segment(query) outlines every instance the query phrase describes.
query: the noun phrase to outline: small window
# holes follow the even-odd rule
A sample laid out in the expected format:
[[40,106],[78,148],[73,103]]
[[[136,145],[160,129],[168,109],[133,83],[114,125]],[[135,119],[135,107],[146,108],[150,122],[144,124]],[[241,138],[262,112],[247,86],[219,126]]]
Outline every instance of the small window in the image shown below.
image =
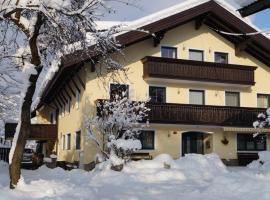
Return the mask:
[[196,50],[190,49],[189,52],[189,58],[190,60],[199,61],[204,61],[204,52],[201,50]]
[[176,60],[177,56],[177,48],[173,47],[161,47],[161,57],[170,58],[175,58]]
[[203,105],[205,104],[205,95],[204,91],[200,90],[190,90],[189,95],[189,100],[190,104]]
[[240,93],[238,92],[225,92],[225,105],[228,106],[236,107],[240,107]]
[[66,139],[64,134],[62,137],[62,149],[65,150],[66,146]]
[[259,134],[258,136],[254,137],[253,134],[237,134],[237,150],[240,151],[262,151],[266,150],[266,135],[264,134]]
[[110,84],[110,99],[112,100],[116,98],[116,96],[121,97],[119,98],[123,98],[125,97],[129,98],[129,86],[124,84]]
[[156,87],[150,86],[149,89],[150,102],[159,103],[166,103],[166,88],[164,87]]
[[156,147],[154,147],[155,133],[154,131],[149,131],[143,130],[139,135],[139,139],[141,142],[142,146],[142,150],[152,150]]
[[76,108],[79,109],[80,105],[80,97],[81,99],[80,94],[80,92],[77,88],[76,93]]
[[260,94],[258,94],[257,97],[257,104],[259,108],[269,108],[270,106],[270,95]]
[[228,64],[228,53],[216,52],[215,53],[215,62],[217,63],[221,63]]
[[67,142],[66,143],[67,146],[66,147],[67,150],[70,150],[71,148],[71,134],[67,134],[66,137]]
[[80,150],[81,148],[81,131],[77,131],[76,134],[76,150]]

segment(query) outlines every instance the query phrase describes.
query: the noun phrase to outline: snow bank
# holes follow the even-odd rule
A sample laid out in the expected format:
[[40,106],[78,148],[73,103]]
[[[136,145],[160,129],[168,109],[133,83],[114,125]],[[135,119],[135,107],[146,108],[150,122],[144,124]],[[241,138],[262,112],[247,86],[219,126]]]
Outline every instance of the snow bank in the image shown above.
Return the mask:
[[[35,200],[39,199],[46,200],[75,200],[73,199],[88,200],[106,199],[115,200],[123,199],[130,200],[145,199],[156,200],[173,199],[196,200],[202,199],[213,200],[229,200],[233,199],[242,200],[252,200],[256,199],[265,200],[269,200],[270,186],[270,176],[262,174],[258,175],[257,172],[240,168],[243,171],[233,172],[228,172],[216,154],[205,155],[199,155],[191,154],[177,160],[173,160],[171,156],[163,154],[152,160],[145,160],[129,163],[122,172],[117,172],[110,170],[96,170],[89,172],[77,169],[69,171],[65,171],[61,168],[49,169],[44,166],[35,171],[27,170],[22,170],[22,177],[17,188],[11,192],[8,187],[9,182],[8,175],[8,165],[4,163],[0,162],[0,200]],[[171,168],[164,168],[164,163],[171,165]]]
[[259,159],[254,161],[247,166],[249,169],[258,170],[262,172],[270,173],[270,151],[263,151],[258,153],[259,157]]

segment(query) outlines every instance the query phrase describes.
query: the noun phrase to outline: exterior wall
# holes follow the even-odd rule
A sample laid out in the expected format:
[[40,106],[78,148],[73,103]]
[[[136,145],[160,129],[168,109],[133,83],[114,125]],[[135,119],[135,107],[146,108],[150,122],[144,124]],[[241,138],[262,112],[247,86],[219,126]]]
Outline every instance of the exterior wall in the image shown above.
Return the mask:
[[[204,25],[197,31],[194,27],[194,22],[190,22],[167,32],[159,47],[154,47],[152,39],[145,40],[128,47],[124,50],[125,57],[114,56],[129,70],[126,73],[128,78],[122,73],[115,78],[116,82],[129,84],[130,90],[130,98],[133,100],[144,100],[148,99],[149,85],[166,86],[166,99],[167,103],[189,103],[189,89],[200,89],[205,90],[206,101],[206,105],[225,105],[225,91],[240,91],[240,107],[257,107],[257,93],[270,94],[270,87],[266,84],[270,78],[270,69],[262,63],[244,52],[239,56],[235,56],[235,46],[231,43]],[[243,88],[235,86],[224,86],[213,83],[206,84],[198,83],[173,83],[169,81],[164,81],[158,80],[154,82],[146,82],[143,78],[143,66],[141,59],[147,56],[161,56],[160,46],[173,46],[178,48],[178,59],[188,59],[189,55],[189,49],[197,49],[204,50],[204,55],[205,61],[214,62],[214,51],[229,53],[229,63],[234,64],[249,65],[259,67],[255,72],[255,77],[256,85],[248,88]],[[84,121],[84,116],[94,116],[96,112],[95,100],[100,99],[109,99],[109,85],[114,82],[109,74],[106,76],[97,78],[96,73],[90,71],[90,64],[86,64],[80,72],[81,77],[86,81],[86,90],[81,93],[81,105],[79,110],[74,108],[75,98],[72,102],[71,112],[63,118],[59,116],[58,138],[59,142],[58,147],[58,159],[71,162],[79,160],[79,151],[75,151],[75,132],[80,129],[82,133],[82,144],[81,155],[83,152],[83,163],[89,163],[95,159],[95,154],[99,152],[94,143],[87,138]],[[185,131],[192,129],[194,131],[203,131],[207,133],[204,139],[204,144],[209,139],[211,148],[205,149],[205,153],[217,152],[223,159],[235,159],[237,151],[236,146],[236,133],[226,133],[230,144],[225,146],[220,142],[223,138],[224,134],[222,128],[199,128],[195,126],[192,128],[180,128],[176,125],[154,125],[150,127],[156,130],[155,150],[149,152],[154,156],[163,153],[170,153],[175,159],[181,155],[181,134]],[[68,133],[72,133],[71,147],[71,151],[62,150],[61,143],[61,136]],[[47,110],[45,109],[40,111],[38,121],[43,122],[48,121]],[[177,134],[172,133],[177,130]]]

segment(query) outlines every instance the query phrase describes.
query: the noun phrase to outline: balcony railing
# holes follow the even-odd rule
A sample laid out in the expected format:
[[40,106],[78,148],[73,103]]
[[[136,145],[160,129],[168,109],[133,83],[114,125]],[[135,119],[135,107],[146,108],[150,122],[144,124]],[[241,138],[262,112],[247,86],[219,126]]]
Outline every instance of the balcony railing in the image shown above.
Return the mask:
[[144,75],[143,75],[145,79],[154,78],[184,80],[193,81],[214,82],[218,83],[237,84],[250,86],[255,84],[254,76],[254,72],[257,67],[239,65],[225,64],[220,63],[204,62],[188,60],[174,59],[170,58],[154,57],[150,57],[146,57],[142,60],[144,67]]
[[[57,125],[51,124],[32,124],[30,128],[30,133],[28,138],[26,139],[33,140],[55,140],[57,137]],[[8,139],[13,138],[15,133],[17,124],[15,123],[6,123],[5,126],[5,138]]]
[[152,110],[149,113],[149,119],[150,123],[178,124],[207,125],[221,126],[244,127],[252,127],[253,123],[257,119],[257,115],[260,113],[265,112],[265,109],[257,108],[237,107],[215,106],[201,105],[179,104],[161,103],[163,104],[155,103],[148,103],[148,107]]

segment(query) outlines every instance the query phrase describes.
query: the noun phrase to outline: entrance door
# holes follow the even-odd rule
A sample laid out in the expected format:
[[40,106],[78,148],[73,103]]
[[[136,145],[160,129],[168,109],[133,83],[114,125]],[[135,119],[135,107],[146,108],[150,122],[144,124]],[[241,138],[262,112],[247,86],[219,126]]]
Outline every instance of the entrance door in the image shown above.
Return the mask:
[[182,134],[182,156],[186,155],[184,154],[194,153],[198,154],[202,154],[204,153],[203,148],[203,133],[197,132],[187,132]]

